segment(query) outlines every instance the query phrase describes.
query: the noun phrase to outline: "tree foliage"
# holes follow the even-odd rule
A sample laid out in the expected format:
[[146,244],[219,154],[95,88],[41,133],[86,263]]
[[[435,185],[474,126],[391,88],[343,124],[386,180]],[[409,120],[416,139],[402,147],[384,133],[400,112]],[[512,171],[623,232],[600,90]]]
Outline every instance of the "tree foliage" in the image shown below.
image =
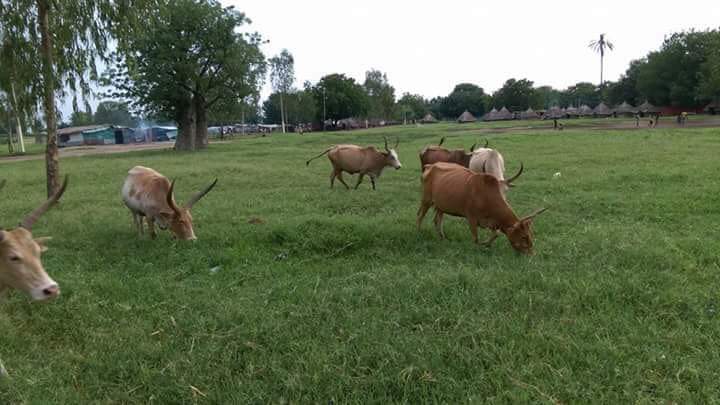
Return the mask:
[[270,70],[270,79],[272,87],[279,97],[280,120],[283,133],[285,132],[286,116],[286,109],[284,105],[284,98],[291,90],[295,80],[294,71],[294,58],[287,49],[283,49],[280,54],[274,57],[269,60]]
[[164,0],[153,14],[148,16],[145,29],[138,31],[121,43],[118,63],[107,75],[120,92],[114,95],[131,99],[134,107],[145,114],[166,116],[178,122],[179,131],[176,149],[193,150],[206,147],[208,114],[218,109],[228,100],[235,102],[258,93],[265,74],[265,60],[259,48],[262,41],[258,33],[237,32],[249,22],[244,14],[231,7],[223,7],[216,0]]
[[127,103],[119,102],[110,100],[106,100],[99,103],[99,104],[93,117],[93,122],[96,124],[107,124],[132,127],[136,126],[138,121],[129,111]]
[[[305,90],[290,92],[284,96],[285,116],[287,123],[296,124],[301,123],[305,124],[314,122],[317,117],[317,108],[313,93]],[[263,104],[263,110],[264,122],[270,124],[275,124],[281,121],[280,104],[280,94],[276,92],[270,95]]]
[[364,88],[353,79],[348,77],[343,74],[331,74],[323,77],[313,88],[312,91],[315,102],[318,107],[317,117],[319,122],[323,120],[323,103],[325,106],[325,115],[327,119],[334,121],[346,118],[355,117],[366,117],[369,110],[369,100]]
[[421,119],[430,111],[428,103],[421,95],[406,93],[405,92],[398,101],[398,118],[405,120],[417,120]]
[[365,81],[363,85],[368,96],[369,100],[369,108],[368,115],[373,118],[379,118],[387,120],[391,118],[393,114],[395,106],[395,91],[394,87],[390,85],[386,74],[378,70],[374,69],[366,72]]
[[494,93],[492,97],[494,107],[498,109],[505,107],[514,111],[521,111],[526,110],[529,106],[533,105],[537,106],[540,102],[533,86],[533,82],[526,79],[517,80],[513,78],[506,80],[503,86]]

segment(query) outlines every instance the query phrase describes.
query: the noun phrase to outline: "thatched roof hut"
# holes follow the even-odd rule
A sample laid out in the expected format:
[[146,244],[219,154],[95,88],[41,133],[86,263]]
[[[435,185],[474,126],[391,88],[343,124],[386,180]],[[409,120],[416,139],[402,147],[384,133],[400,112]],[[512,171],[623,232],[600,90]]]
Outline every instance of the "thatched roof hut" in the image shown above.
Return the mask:
[[579,111],[576,107],[572,106],[570,106],[565,110],[565,114],[568,116],[576,117],[579,115]]
[[545,113],[545,117],[551,119],[557,119],[564,118],[565,114],[564,110],[557,106],[553,106]]
[[661,109],[653,105],[647,101],[646,101],[637,107],[640,112],[645,113],[657,113],[661,112]]
[[514,114],[508,110],[504,105],[497,113],[496,115],[496,119],[499,120],[510,120],[514,119]]
[[604,103],[602,102],[596,106],[593,110],[593,115],[598,116],[608,116],[612,115],[612,110]]
[[467,111],[463,112],[457,120],[460,123],[467,123],[474,122],[477,120],[476,119],[470,112],[466,110]]
[[587,105],[583,104],[578,110],[578,114],[581,116],[588,116],[593,114],[593,109],[591,108]]
[[424,123],[434,123],[438,122],[436,118],[430,113],[428,113],[422,118],[421,122]]
[[627,115],[634,114],[638,112],[638,108],[635,107],[625,101],[614,109],[614,113],[620,115]]
[[520,113],[520,119],[535,119],[539,118],[537,113],[530,107],[527,110]]
[[493,107],[492,109],[483,116],[483,120],[488,121],[492,121],[496,120],[497,109]]

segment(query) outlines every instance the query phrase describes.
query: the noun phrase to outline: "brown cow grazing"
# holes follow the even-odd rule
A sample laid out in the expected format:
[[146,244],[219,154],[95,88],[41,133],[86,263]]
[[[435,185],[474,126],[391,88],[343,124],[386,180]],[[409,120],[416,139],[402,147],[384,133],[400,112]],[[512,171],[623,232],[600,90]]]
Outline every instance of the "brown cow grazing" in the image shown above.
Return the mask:
[[397,139],[394,148],[389,148],[385,137],[385,152],[381,152],[372,146],[364,147],[349,144],[339,145],[335,145],[307,161],[305,165],[309,165],[311,161],[327,154],[333,168],[330,178],[330,184],[332,189],[334,186],[334,181],[336,176],[344,186],[349,190],[349,187],[342,178],[342,171],[352,174],[360,173],[354,189],[358,188],[366,174],[370,177],[373,191],[376,189],[376,181],[380,176],[385,167],[394,167],[396,170],[402,167],[396,151],[399,141]]
[[505,166],[503,156],[496,150],[485,147],[475,150],[470,161],[469,169],[477,173],[485,173],[493,175],[501,182],[501,188],[504,195],[515,180],[523,173],[524,167],[522,161],[518,173],[509,179],[505,180],[504,176]]
[[[469,153],[462,149],[449,150],[445,148],[441,147],[445,139],[443,136],[437,146],[427,146],[420,152],[419,156],[421,164],[421,170],[426,165],[441,162],[455,163],[464,167],[468,167],[476,144],[471,145]],[[487,147],[488,143],[486,139],[486,143],[485,147]]]
[[494,175],[480,174],[454,164],[437,163],[426,166],[423,175],[423,194],[417,217],[417,225],[419,230],[423,219],[430,207],[435,207],[436,212],[434,221],[438,234],[444,239],[442,224],[444,214],[463,217],[468,221],[474,242],[478,244],[477,226],[487,228],[492,232],[490,238],[483,243],[488,247],[499,236],[499,232],[504,233],[515,250],[528,254],[532,254],[532,233],[531,226],[533,218],[546,210],[542,209],[524,218],[518,218],[503,196],[500,182]]
[[130,210],[139,235],[143,235],[143,217],[147,222],[150,235],[153,240],[156,236],[154,223],[157,222],[160,229],[164,230],[169,228],[173,236],[182,240],[197,240],[194,233],[191,212],[193,205],[210,192],[217,183],[217,179],[203,190],[193,195],[185,205],[179,207],[175,202],[173,193],[175,181],[171,182],[164,176],[152,169],[140,166],[136,166],[129,171],[122,189],[122,197],[125,204]]
[[41,253],[47,250],[45,243],[51,238],[33,238],[31,231],[34,223],[50,208],[60,199],[66,189],[68,180],[67,175],[62,185],[49,199],[24,218],[17,228],[10,230],[0,230],[0,295],[10,289],[20,290],[28,294],[34,300],[38,301],[51,299],[60,295],[60,289],[57,283],[48,276],[41,261]]

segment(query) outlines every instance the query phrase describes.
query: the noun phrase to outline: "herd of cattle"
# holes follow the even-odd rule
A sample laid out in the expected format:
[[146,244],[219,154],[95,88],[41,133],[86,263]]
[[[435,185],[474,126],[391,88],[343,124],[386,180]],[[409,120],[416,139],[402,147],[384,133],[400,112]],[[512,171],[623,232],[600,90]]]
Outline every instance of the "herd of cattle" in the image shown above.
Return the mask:
[[[422,170],[422,196],[417,216],[418,228],[430,207],[435,207],[434,225],[441,238],[445,238],[442,225],[444,214],[466,218],[474,241],[478,243],[477,226],[489,229],[490,237],[483,244],[488,246],[503,232],[515,250],[528,254],[532,253],[532,221],[544,208],[526,217],[518,217],[507,202],[506,193],[523,171],[522,162],[517,174],[506,180],[504,174],[504,159],[498,151],[487,147],[477,148],[473,145],[468,153],[463,149],[449,150],[442,147],[444,137],[437,146],[428,146],[419,153]],[[217,183],[217,178],[208,186],[194,195],[183,206],[178,206],[174,198],[175,183],[153,169],[137,166],[129,171],[121,191],[123,201],[130,211],[138,233],[142,235],[146,221],[151,238],[156,238],[155,223],[161,229],[170,231],[174,237],[183,240],[195,240],[191,211],[193,205],[210,192]],[[67,188],[67,176],[61,187],[46,201],[25,217],[16,229],[0,230],[0,295],[10,289],[22,290],[35,300],[44,300],[57,297],[60,293],[59,285],[50,278],[44,269],[40,258],[48,238],[34,238],[31,232],[33,224],[60,199]],[[389,167],[398,169],[402,167],[397,152],[398,142],[390,149],[386,138],[384,152],[372,146],[364,147],[348,144],[336,145],[307,161],[307,166],[314,159],[327,155],[332,165],[330,184],[332,189],[336,177],[348,190],[341,173],[359,174],[355,189],[360,185],[365,175],[370,178],[373,190],[384,168]],[[0,191],[5,184],[0,181]]]

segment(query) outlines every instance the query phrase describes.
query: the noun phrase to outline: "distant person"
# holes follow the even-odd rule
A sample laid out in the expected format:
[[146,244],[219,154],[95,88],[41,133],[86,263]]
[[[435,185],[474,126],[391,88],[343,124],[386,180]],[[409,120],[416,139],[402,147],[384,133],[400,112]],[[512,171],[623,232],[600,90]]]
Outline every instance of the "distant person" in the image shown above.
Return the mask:
[[640,115],[637,113],[635,114],[636,128],[640,127],[639,126],[640,118]]
[[558,128],[558,122],[556,118],[554,118],[553,121],[553,128],[556,129]]
[[651,117],[648,123],[648,127],[651,128],[652,128],[654,124],[654,121]]
[[660,113],[656,113],[655,116],[654,127],[657,127],[658,124],[660,119]]

